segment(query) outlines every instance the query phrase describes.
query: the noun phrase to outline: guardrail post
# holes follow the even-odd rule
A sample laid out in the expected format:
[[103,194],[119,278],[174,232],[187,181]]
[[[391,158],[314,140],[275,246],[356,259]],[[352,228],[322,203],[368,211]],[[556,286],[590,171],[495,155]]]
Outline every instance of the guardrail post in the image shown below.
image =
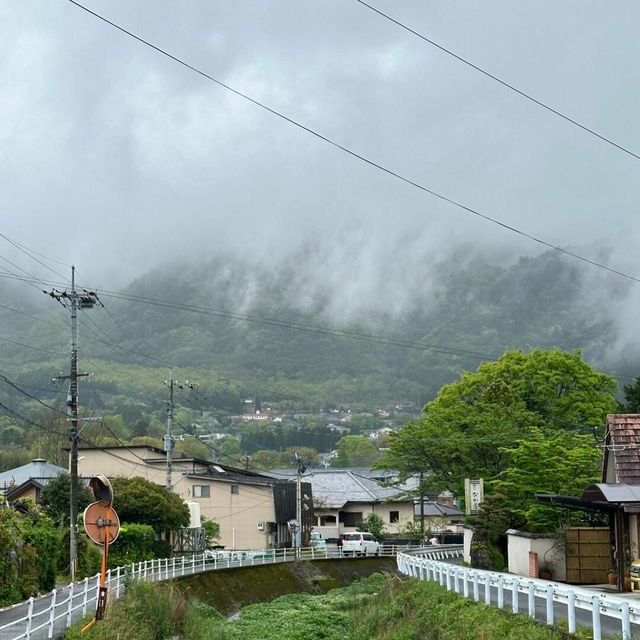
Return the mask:
[[575,633],[576,629],[575,601],[575,592],[571,589],[568,594],[567,609],[568,629],[569,633]]
[[54,588],[52,592],[50,608],[50,614],[48,632],[48,638],[53,638],[53,630],[55,619],[55,611],[57,595],[57,590]]
[[622,640],[631,640],[630,618],[629,605],[628,601],[624,601],[621,605],[621,616],[622,636]]
[[477,602],[479,601],[479,577],[477,572],[475,572],[473,578],[473,593],[474,601]]
[[535,587],[534,583],[530,580],[528,588],[528,614],[530,618],[535,618]]
[[517,577],[513,577],[511,581],[512,595],[512,609],[513,613],[518,613],[519,609],[519,594],[518,589],[519,585],[519,581]]
[[488,572],[485,576],[485,604],[490,605],[491,603],[491,595],[490,590],[491,580],[491,576]]
[[592,618],[593,640],[601,640],[601,629],[600,606],[600,601],[599,596],[595,595],[592,600]]
[[498,578],[498,608],[503,609],[504,607],[504,578],[502,574]]
[[553,586],[550,584],[546,584],[546,607],[547,625],[554,625],[553,597]]
[[451,586],[451,569],[450,567],[446,567],[445,571],[446,577],[446,587],[448,591],[450,591],[452,587]]
[[34,597],[29,597],[29,603],[26,623],[25,640],[29,640],[31,635],[31,627],[33,612]]
[[464,597],[467,598],[469,597],[469,573],[467,569],[463,569],[463,583]]
[[73,598],[74,584],[72,581],[69,586],[69,594],[67,612],[67,627],[71,626],[72,606]]
[[86,614],[88,598],[88,577],[85,577],[84,582],[83,596],[82,611],[83,616]]

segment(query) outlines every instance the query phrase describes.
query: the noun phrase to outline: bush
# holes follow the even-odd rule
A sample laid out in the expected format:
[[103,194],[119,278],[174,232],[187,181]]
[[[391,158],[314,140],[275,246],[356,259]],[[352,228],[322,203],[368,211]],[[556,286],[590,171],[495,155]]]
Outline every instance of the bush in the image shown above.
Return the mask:
[[155,533],[151,525],[131,524],[126,523],[121,525],[118,537],[114,544],[109,546],[108,566],[112,568],[146,560],[150,560],[154,557]]

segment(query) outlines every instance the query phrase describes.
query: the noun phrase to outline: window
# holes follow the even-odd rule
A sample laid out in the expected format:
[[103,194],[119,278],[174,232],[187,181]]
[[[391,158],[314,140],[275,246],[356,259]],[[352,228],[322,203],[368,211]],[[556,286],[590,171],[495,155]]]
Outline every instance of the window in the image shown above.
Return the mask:
[[230,488],[231,492],[231,494],[239,494],[239,485],[235,484],[231,484]]
[[193,485],[193,491],[192,493],[193,497],[210,497],[210,485]]
[[362,521],[362,512],[341,512],[341,522],[347,527],[357,527]]
[[389,522],[392,523],[398,523],[399,521],[399,511],[390,511],[389,514]]
[[336,516],[334,515],[321,515],[320,518],[320,526],[335,525],[336,523]]

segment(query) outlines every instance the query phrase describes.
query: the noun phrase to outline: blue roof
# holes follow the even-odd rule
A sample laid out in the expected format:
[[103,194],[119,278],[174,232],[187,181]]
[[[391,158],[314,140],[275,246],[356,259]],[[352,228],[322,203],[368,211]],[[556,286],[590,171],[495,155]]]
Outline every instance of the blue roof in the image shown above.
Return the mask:
[[18,486],[32,478],[37,478],[42,479],[56,477],[61,474],[68,473],[67,469],[47,462],[43,459],[34,459],[29,463],[0,473],[0,490],[14,486]]

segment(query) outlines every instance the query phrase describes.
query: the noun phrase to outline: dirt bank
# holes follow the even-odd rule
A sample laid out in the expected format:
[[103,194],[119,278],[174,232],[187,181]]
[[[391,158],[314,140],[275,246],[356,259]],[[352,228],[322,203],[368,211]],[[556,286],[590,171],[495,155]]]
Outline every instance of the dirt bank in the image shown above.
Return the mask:
[[219,570],[178,578],[176,582],[177,587],[190,596],[194,597],[216,608],[222,615],[229,616],[235,613],[243,606],[259,602],[269,601],[286,594],[304,592],[320,594],[334,588],[349,585],[356,579],[378,572],[397,573],[397,567],[394,558],[362,558],[356,559],[303,561],[298,563],[283,563]]

